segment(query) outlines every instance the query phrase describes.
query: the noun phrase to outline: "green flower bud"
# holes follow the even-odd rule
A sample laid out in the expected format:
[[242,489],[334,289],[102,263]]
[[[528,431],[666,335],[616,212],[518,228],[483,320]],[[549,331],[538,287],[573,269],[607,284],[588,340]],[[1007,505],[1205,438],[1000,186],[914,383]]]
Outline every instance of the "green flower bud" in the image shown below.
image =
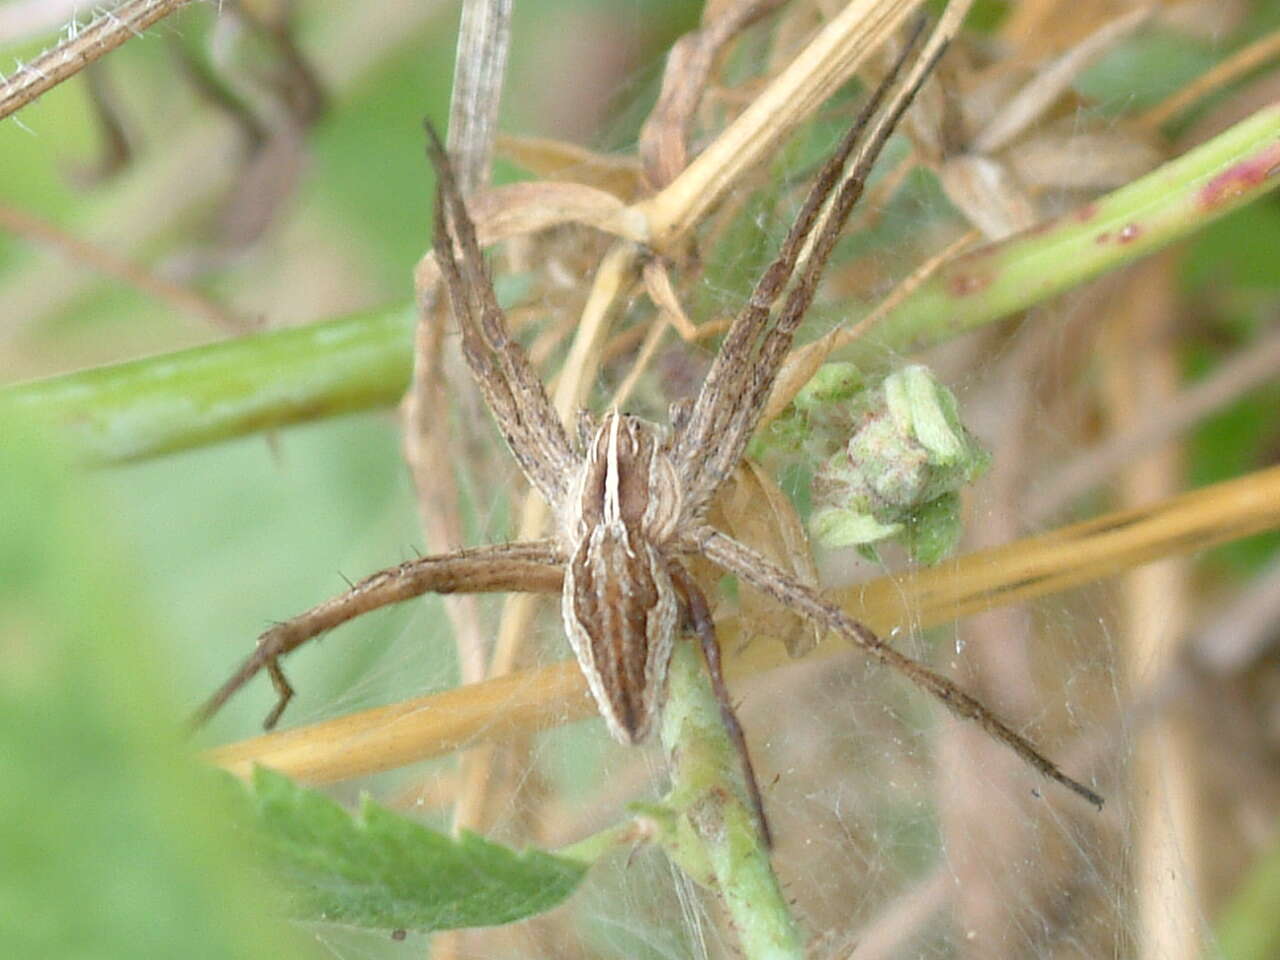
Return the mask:
[[811,533],[827,547],[837,547],[867,544],[890,538],[903,530],[902,524],[882,524],[870,514],[852,509],[843,509],[835,507],[826,507],[813,512],[809,524]]
[[892,537],[901,540],[918,560],[935,563],[953,549],[960,536],[958,490],[976,478],[987,466],[990,458],[960,421],[955,397],[923,366],[912,365],[886,378],[842,452],[828,460],[814,480],[816,508],[809,524],[817,540],[829,546],[865,545]]
[[846,403],[865,387],[865,380],[858,368],[850,362],[831,362],[823,365],[796,395],[792,402],[795,410],[807,415],[826,408],[833,404]]
[[899,538],[913,560],[924,565],[933,565],[946,558],[958,544],[963,532],[960,497],[958,493],[952,492],[944,494],[920,507],[904,525],[903,532]]

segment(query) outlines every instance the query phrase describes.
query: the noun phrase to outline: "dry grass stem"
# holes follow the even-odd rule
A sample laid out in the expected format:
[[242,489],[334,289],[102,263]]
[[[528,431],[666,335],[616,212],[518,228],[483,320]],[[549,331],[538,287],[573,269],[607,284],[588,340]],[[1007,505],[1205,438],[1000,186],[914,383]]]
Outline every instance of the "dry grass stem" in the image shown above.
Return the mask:
[[690,231],[745,174],[772,152],[780,141],[849,78],[871,53],[888,43],[919,3],[914,0],[854,0],[829,22],[792,61],[730,125],[669,184],[652,197],[637,204],[650,228],[649,244],[662,253]]
[[1043,115],[1047,109],[1067,91],[1079,73],[1102,54],[1143,25],[1154,13],[1157,6],[1150,4],[1129,11],[1099,28],[1062,55],[1024,87],[974,139],[972,145],[973,152],[984,154],[994,153],[1009,145]]
[[[1280,526],[1280,470],[1279,466],[1174,497],[1149,506],[1106,515],[1008,545],[961,556],[930,569],[897,574],[831,593],[830,598],[884,637],[946,623],[975,612],[1028,601],[1109,577],[1162,557],[1194,552]],[[577,663],[567,661],[392,705],[211,750],[210,760],[244,775],[255,761],[310,782],[329,782],[372,773],[589,716],[593,708]],[[731,621],[720,624],[729,678],[746,676],[794,662],[780,645],[763,640],[738,650],[739,625]],[[845,642],[826,635],[809,658],[847,652]]]
[[1274,329],[1258,340],[1241,349],[1199,382],[1151,406],[1143,416],[1133,418],[1100,444],[1081,453],[1064,465],[1058,465],[1037,484],[1024,503],[1023,515],[1027,524],[1034,525],[1054,516],[1138,457],[1172,440],[1237,400],[1243,395],[1275,378],[1280,369],[1280,329]]
[[83,240],[34,215],[5,204],[0,204],[0,228],[54,250],[65,258],[123,282],[144,294],[166,304],[179,313],[195,316],[228,334],[237,335],[251,332],[258,325],[231,312],[191,287],[173,282],[137,263],[113,253],[101,245]]
[[577,663],[566,661],[533,671],[526,671],[283,732],[267,734],[210,751],[208,759],[241,776],[248,776],[254,764],[264,765],[309,783],[329,783],[408,765],[429,756],[444,755],[488,741],[499,741],[591,715],[593,707]]
[[[1177,710],[1162,710],[1137,732],[1129,794],[1134,805],[1134,879],[1138,917],[1137,955],[1145,960],[1193,960],[1201,955],[1198,823],[1195,752],[1185,721]],[[1153,409],[1166,404],[1176,391],[1179,361],[1171,334],[1175,313],[1173,261],[1166,255],[1147,262],[1130,274],[1121,296],[1112,303],[1102,351],[1103,395],[1120,430]],[[1189,573],[1186,557],[1169,557],[1129,573],[1122,582],[1125,680],[1132,700],[1141,701],[1177,670],[1188,619]],[[1121,476],[1122,500],[1130,504],[1165,496],[1177,488],[1185,471],[1179,449],[1167,449],[1130,463]]]
[[1151,130],[1156,130],[1213,92],[1229,85],[1237,79],[1269,61],[1280,56],[1280,28],[1247,45],[1220,62],[1177,92],[1136,118],[1135,123]]
[[0,81],[0,120],[10,115],[130,39],[187,4],[191,0],[127,0],[100,14],[87,25],[79,27],[73,20],[67,31],[69,37],[24,65],[8,78]]
[[459,183],[465,197],[488,180],[502,87],[505,79],[511,31],[510,27],[512,0],[463,0],[460,21],[448,129],[450,154],[456,166]]

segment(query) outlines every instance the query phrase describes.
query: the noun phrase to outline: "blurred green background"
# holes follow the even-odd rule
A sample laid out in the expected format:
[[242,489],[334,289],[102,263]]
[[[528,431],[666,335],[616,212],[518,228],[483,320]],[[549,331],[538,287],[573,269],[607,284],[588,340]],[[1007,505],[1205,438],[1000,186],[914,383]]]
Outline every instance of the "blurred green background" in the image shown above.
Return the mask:
[[[300,141],[271,127],[256,145],[201,90],[201,70],[269,120],[273,106],[263,92],[280,63],[260,38],[219,17],[216,4],[197,4],[107,57],[93,80],[120,120],[131,160],[112,171],[101,121],[85,77],[59,87],[0,126],[0,200],[200,290],[244,322],[272,327],[307,323],[410,300],[413,266],[427,244],[431,180],[423,154],[421,119],[446,117],[457,19],[454,3],[344,3],[294,3],[294,34],[325,89],[328,110]],[[143,743],[211,691],[267,624],[341,590],[345,582],[412,555],[423,541],[394,416],[385,412],[347,417],[73,478],[54,450],[0,461],[15,480],[4,489],[0,637],[7,659],[0,685],[18,709],[40,703],[51,715],[80,703],[102,724],[109,704],[95,703],[86,677],[64,690],[19,689],[28,652],[5,638],[56,633],[67,665],[89,639],[142,654],[120,662],[149,693],[127,711],[116,744]],[[556,137],[608,151],[629,149],[651,103],[670,42],[697,23],[702,4],[672,0],[520,0],[500,129]],[[27,237],[0,228],[0,384],[214,342],[229,332],[74,263]],[[289,674],[299,692],[288,719],[296,723],[454,685],[457,674],[438,599],[366,617],[290,659]],[[1198,319],[1184,356],[1192,375],[1210,370],[1273,320],[1280,283],[1280,207],[1273,197],[1212,226],[1182,251],[1184,295]],[[1163,28],[1104,57],[1078,88],[1115,113],[1156,102],[1243,42],[1280,26],[1280,7],[1259,2],[1230,34],[1206,40]],[[595,936],[616,956],[682,956],[699,924],[629,923],[696,909],[684,888],[637,903],[634,891],[645,883],[673,887],[666,865],[642,854],[637,866],[608,875],[577,902]],[[1279,387],[1249,394],[1194,435],[1189,473],[1197,486],[1274,462],[1280,448]],[[125,765],[94,771],[73,736],[18,722],[16,712],[4,721],[15,743],[48,743],[53,773],[26,793],[80,791],[115,804],[96,784],[127,775]],[[606,746],[594,722],[546,737],[559,786],[586,790]],[[930,811],[894,811],[885,838],[894,877],[932,859],[935,839]],[[476,544],[509,536],[509,507],[496,478],[468,487],[467,540]],[[255,735],[275,695],[258,681],[200,735],[203,744]],[[879,240],[891,245],[913,229],[913,216],[943,206],[936,183],[921,175],[900,196]],[[763,255],[758,247],[708,267],[708,300],[728,303]],[[1249,576],[1274,555],[1275,538],[1257,538],[1217,553],[1214,578]],[[382,940],[330,931],[323,944],[343,956],[406,955]],[[55,823],[39,842],[66,845],[64,864],[101,856],[90,836],[65,831]],[[27,60],[53,41],[54,29],[0,37],[7,57]],[[26,889],[24,861],[1,853],[10,891]],[[193,782],[178,774],[173,809],[188,809]],[[125,956],[128,947],[82,948],[65,956]],[[19,834],[29,814],[16,802],[3,812]],[[161,893],[140,888],[139,901],[164,911]],[[391,793],[408,778],[398,773],[372,783]],[[995,24],[1009,5],[992,2],[980,12]],[[43,517],[57,535],[22,526],[26,517]],[[160,755],[178,762],[179,748],[161,737]],[[76,624],[55,632],[63,609],[76,611]],[[522,174],[499,161],[498,182]],[[19,449],[8,426],[0,446]],[[0,18],[24,6],[0,2]],[[32,910],[12,899],[0,911]],[[283,9],[261,0],[267,17]],[[119,882],[108,872],[95,889]]]

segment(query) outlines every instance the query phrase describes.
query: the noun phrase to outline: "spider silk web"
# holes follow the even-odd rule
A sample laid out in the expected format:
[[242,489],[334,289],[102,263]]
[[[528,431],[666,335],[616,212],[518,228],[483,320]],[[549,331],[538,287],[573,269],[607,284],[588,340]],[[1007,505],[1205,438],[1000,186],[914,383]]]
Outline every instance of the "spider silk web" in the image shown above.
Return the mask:
[[[852,652],[754,677],[734,690],[778,841],[774,864],[817,957],[958,957],[978,943],[984,956],[1022,957],[1125,955],[1133,941],[1132,864],[1124,824],[1129,814],[1123,788],[1131,762],[1131,725],[1118,671],[1114,588],[1079,590],[924,632],[907,623],[892,639],[899,648],[962,681],[1069,772],[1099,786],[1109,803],[1101,815],[1036,775],[975,727],[955,721],[910,685]],[[569,903],[546,918],[496,931],[463,933],[456,941],[461,956],[732,957],[738,948],[716,901],[680,873],[657,848],[616,852],[595,868]],[[514,844],[536,843],[553,848],[615,823],[634,799],[658,799],[665,788],[665,764],[658,745],[627,749],[611,741],[598,719],[542,733],[495,759],[495,787],[485,835]],[[300,695],[289,722],[303,723],[453,687],[458,679],[443,602],[431,597],[338,631],[290,664]],[[1026,421],[1019,436],[1005,441],[1014,451],[1037,443],[1062,453],[1079,425],[1072,414],[1041,399],[1018,366],[1027,351],[1017,333],[975,362],[976,344],[947,347],[928,359],[958,394],[967,419],[1001,464],[1011,395]],[[442,828],[450,824],[445,801],[457,787],[458,760],[446,758],[334,788],[349,803],[365,790]],[[353,579],[384,563],[413,555],[403,533],[416,523],[408,481],[402,475],[340,569]],[[507,537],[512,509],[506,486],[492,483],[495,468],[514,487],[516,472],[501,452],[482,452],[479,466],[460,472],[473,543]],[[969,492],[970,546],[1000,543],[1024,532],[989,479]],[[890,574],[908,561],[890,548],[876,565],[850,552],[818,552],[825,581],[832,587]],[[391,945],[383,937],[321,927],[314,935],[338,957],[400,956],[422,937]],[[545,663],[568,655],[554,598],[542,601],[529,647],[531,663]],[[486,633],[496,632],[503,600],[486,597],[480,604]],[[773,244],[786,225],[759,213],[755,219]],[[371,539],[392,547],[370,563]]]
[[[1199,876],[1218,885],[1202,890],[1192,878],[1193,850],[1175,849],[1165,861],[1186,869],[1170,883],[1151,884],[1141,875],[1144,816],[1177,813],[1180,784],[1162,767],[1144,778],[1139,765],[1172,733],[1168,698],[1135,693],[1126,662],[1135,600],[1114,580],[926,630],[907,622],[890,638],[897,647],[959,681],[1062,767],[1107,797],[1101,813],[1025,768],[1009,751],[852,650],[752,677],[733,688],[777,841],[774,863],[814,958],[1036,958],[1156,956],[1141,947],[1147,925],[1210,927],[1239,841],[1233,833]],[[290,616],[371,572],[426,550],[393,419],[374,414],[287,431],[274,450],[256,439],[121,471],[108,480],[137,532],[145,579],[173,602],[161,614],[174,636],[253,639],[269,621]],[[992,453],[994,467],[965,494],[965,551],[996,545],[1116,507],[1119,493],[1092,493],[1071,510],[1032,518],[1020,506],[1093,436],[1107,416],[1095,354],[1110,301],[1123,295],[1123,282],[1105,281],[1007,323],[911,357],[882,354],[879,369],[925,361],[957,395],[965,421]],[[712,958],[739,956],[735,936],[714,896],[694,885],[654,847],[605,856],[566,906],[531,922],[456,936],[447,947],[457,957]],[[659,799],[666,786],[665,763],[658,745],[627,749],[611,741],[598,718],[540,733],[495,756],[484,833],[499,841],[556,848],[626,818],[629,801]],[[443,600],[430,597],[359,619],[289,658],[286,669],[299,692],[285,723],[302,724],[456,686],[459,670]],[[961,213],[932,176],[917,171],[870,213],[858,212],[801,341],[867,310],[916,265],[964,229]],[[749,281],[774,253],[810,176],[848,118],[848,97],[834,100],[821,123],[800,133],[769,170],[782,189],[765,188],[713,225],[699,281],[685,293],[696,322],[737,310]],[[582,231],[561,230],[494,264],[505,304],[535,315],[519,332],[529,344],[581,303],[580,280],[603,246]],[[447,414],[459,432],[460,516],[468,544],[510,539],[524,486],[490,426],[469,400]],[[446,829],[460,761],[447,757],[333,787],[334,796],[353,803],[362,791]],[[716,341],[690,347],[668,336],[627,407],[661,420],[667,403],[696,388]],[[315,925],[315,942],[341,960],[426,956],[428,941]],[[910,561],[890,546],[873,563],[853,551],[816,551],[824,585],[835,588],[901,572]],[[216,742],[252,735],[273,698],[261,679],[212,725]],[[568,656],[553,598],[540,603],[526,646],[529,665]],[[599,111],[608,118],[635,115],[662,64],[651,59],[633,67]],[[225,644],[191,653],[193,703],[242,648]],[[1195,613],[1172,602],[1147,608],[1143,627],[1157,634],[1189,632]],[[601,371],[592,399],[605,402],[626,373],[627,354]],[[1106,133],[1113,125],[1078,106],[1064,121],[1067,131]],[[495,635],[504,600],[484,597],[477,604],[482,635]],[[805,513],[804,467],[779,455]],[[614,320],[619,329],[653,320],[639,300]],[[1044,203],[1067,210],[1078,194],[1051,186]],[[620,23],[639,30],[648,7],[627,4]],[[530,110],[537,93],[527,87],[513,94],[512,111]],[[879,178],[907,152],[901,138],[888,150]],[[1202,687],[1189,700],[1202,707],[1214,697]],[[552,351],[547,370],[563,362],[564,344]],[[189,556],[180,571],[159,558]],[[471,389],[455,363],[456,390]],[[626,144],[623,132],[597,142]]]

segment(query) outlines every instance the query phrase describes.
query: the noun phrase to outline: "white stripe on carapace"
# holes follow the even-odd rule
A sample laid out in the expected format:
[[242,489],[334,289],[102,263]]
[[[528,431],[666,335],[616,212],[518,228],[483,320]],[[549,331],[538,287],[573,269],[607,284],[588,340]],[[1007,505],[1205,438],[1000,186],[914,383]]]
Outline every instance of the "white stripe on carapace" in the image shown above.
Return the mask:
[[620,500],[620,474],[618,458],[619,431],[621,418],[615,408],[610,414],[610,431],[606,462],[605,495],[603,509],[604,523],[609,524],[620,523],[622,518]]

